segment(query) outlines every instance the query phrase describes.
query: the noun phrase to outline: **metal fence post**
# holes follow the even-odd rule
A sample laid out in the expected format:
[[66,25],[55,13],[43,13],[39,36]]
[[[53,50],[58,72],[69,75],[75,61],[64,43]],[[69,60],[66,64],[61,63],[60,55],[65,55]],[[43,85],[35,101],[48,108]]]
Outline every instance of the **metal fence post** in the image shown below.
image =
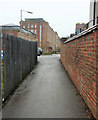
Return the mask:
[[88,29],[88,27],[89,23],[86,24],[86,29]]
[[97,17],[97,25],[98,23],[98,15]]

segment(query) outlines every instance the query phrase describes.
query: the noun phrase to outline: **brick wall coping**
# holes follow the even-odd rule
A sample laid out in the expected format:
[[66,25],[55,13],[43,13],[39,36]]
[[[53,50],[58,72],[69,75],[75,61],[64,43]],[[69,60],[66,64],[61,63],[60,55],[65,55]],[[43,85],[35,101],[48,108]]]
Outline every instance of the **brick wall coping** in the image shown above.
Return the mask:
[[64,43],[65,44],[79,38],[80,37],[81,37],[91,32],[96,29],[98,29],[98,23],[97,25],[93,25],[95,26],[89,28],[89,29],[83,31],[77,35],[66,40]]

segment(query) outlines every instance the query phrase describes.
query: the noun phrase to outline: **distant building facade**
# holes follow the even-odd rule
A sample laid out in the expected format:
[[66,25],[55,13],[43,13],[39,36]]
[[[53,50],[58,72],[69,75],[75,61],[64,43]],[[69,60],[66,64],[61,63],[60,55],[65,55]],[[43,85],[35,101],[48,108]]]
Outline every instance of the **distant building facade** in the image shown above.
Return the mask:
[[29,19],[25,19],[25,21],[21,21],[20,24],[21,27],[27,30],[36,34],[38,43],[38,47],[41,47],[43,49],[43,53],[48,52],[49,52],[51,47],[51,51],[57,50],[56,49],[56,44],[58,44],[59,38],[57,33],[53,31],[53,29],[49,26],[48,22],[47,22],[42,18],[27,18]]
[[4,33],[12,35],[16,37],[17,37],[27,40],[32,41],[36,41],[36,34],[35,34],[24,29],[20,28],[20,26],[15,25],[11,26],[7,26],[3,25],[4,26],[0,26],[1,32]]
[[56,36],[56,51],[60,51],[61,47],[60,37],[59,37],[57,32],[55,32]]
[[89,24],[89,27],[91,27],[97,23],[97,19],[94,21],[91,20],[95,19],[98,15],[98,0],[90,0],[90,12],[89,21],[93,21]]
[[86,28],[86,24],[84,23],[78,23],[76,24],[75,33],[77,34],[81,33],[80,32],[85,30]]

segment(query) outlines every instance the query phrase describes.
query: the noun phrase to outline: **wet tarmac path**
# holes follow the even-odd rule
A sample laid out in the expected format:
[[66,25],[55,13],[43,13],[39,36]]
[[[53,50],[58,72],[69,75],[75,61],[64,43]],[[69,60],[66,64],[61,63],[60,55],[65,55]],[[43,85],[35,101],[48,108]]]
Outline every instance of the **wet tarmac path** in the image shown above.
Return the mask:
[[85,112],[84,107],[81,102],[80,96],[77,95],[77,92],[75,88],[64,69],[61,64],[60,62],[59,55],[51,55],[49,56],[40,56],[38,59],[39,62],[35,69],[29,74],[21,86],[21,87],[18,88],[15,93],[8,102],[3,109],[3,118],[85,118]]

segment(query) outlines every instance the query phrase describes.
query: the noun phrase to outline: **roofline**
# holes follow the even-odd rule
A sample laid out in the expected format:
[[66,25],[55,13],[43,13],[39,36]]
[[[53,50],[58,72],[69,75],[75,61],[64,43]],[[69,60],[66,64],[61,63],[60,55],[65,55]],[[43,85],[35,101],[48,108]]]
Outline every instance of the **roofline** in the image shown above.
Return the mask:
[[25,33],[29,33],[33,35],[34,36],[35,36],[37,35],[31,32],[26,30],[27,29],[21,28],[21,27],[17,25],[13,26],[9,26],[3,25],[1,26],[0,27],[3,31],[4,28],[11,28],[16,29],[21,31],[21,30],[25,32]]
[[43,18],[25,18],[25,20],[34,20],[45,21]]

